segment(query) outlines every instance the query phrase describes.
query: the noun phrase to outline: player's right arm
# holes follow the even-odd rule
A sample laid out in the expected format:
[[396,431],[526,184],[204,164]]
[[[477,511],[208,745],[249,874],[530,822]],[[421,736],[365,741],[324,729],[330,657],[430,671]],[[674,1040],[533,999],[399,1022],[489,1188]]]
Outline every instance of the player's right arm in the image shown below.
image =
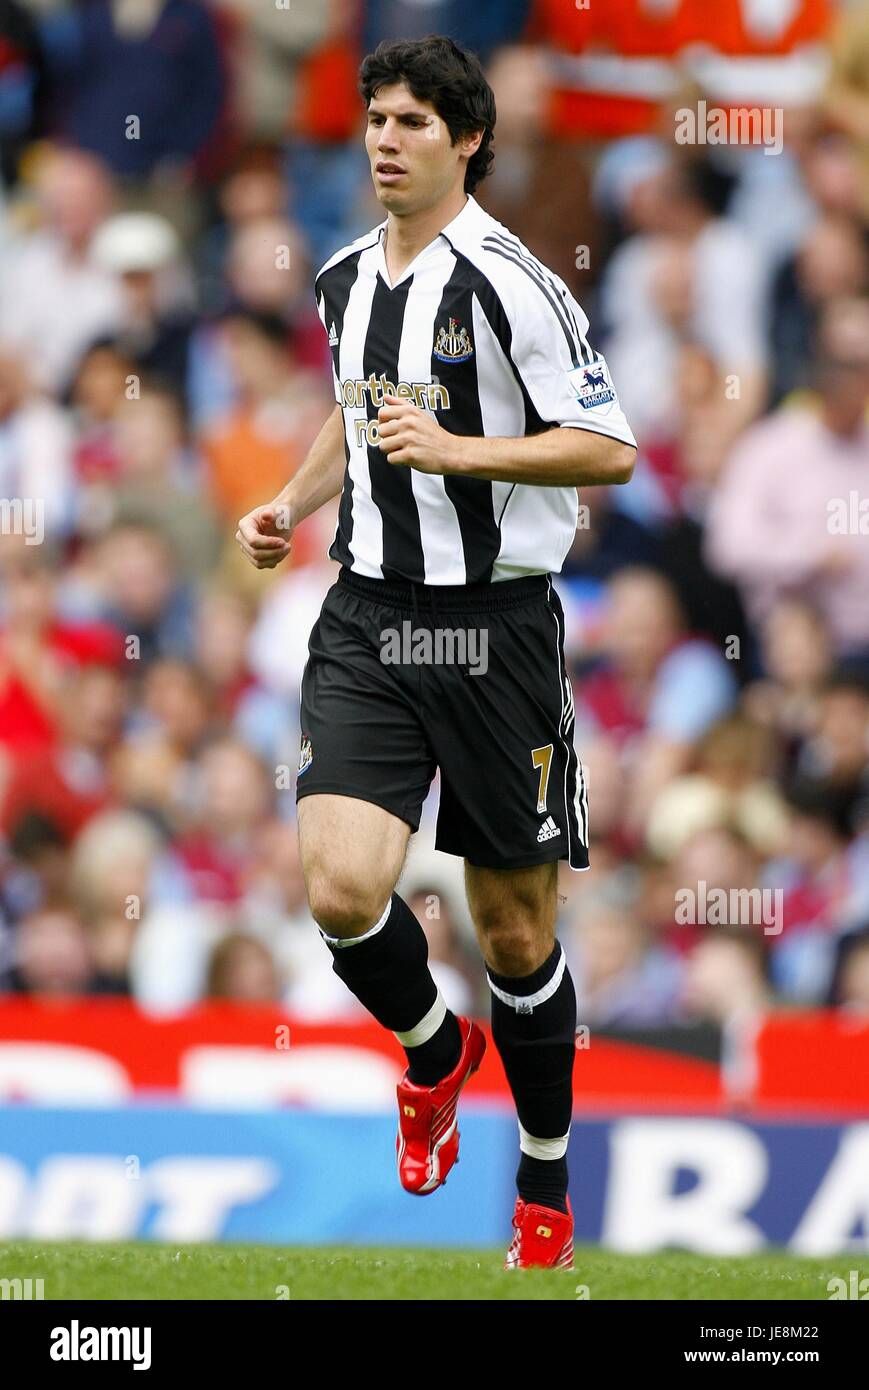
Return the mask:
[[292,479],[273,501],[254,509],[240,520],[236,536],[240,548],[257,569],[271,569],[287,557],[291,551],[292,533],[299,523],[341,492],[346,461],[343,408],[336,405],[317,437],[304,462]]

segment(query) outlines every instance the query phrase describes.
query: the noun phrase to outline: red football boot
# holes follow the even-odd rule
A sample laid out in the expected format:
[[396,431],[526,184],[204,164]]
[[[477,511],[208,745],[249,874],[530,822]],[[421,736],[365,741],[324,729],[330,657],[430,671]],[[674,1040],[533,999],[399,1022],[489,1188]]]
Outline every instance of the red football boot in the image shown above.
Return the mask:
[[573,1269],[573,1219],[569,1201],[567,1214],[540,1205],[527,1203],[518,1196],[513,1217],[514,1236],[506,1256],[504,1269],[545,1268]]
[[398,1170],[401,1183],[407,1191],[416,1195],[426,1195],[441,1185],[458,1157],[459,1137],[456,1115],[457,1103],[463,1087],[479,1066],[486,1047],[485,1037],[476,1022],[457,1016],[462,1042],[460,1057],[454,1069],[434,1086],[417,1085],[410,1081],[406,1072],[397,1087],[399,1127],[396,1143]]

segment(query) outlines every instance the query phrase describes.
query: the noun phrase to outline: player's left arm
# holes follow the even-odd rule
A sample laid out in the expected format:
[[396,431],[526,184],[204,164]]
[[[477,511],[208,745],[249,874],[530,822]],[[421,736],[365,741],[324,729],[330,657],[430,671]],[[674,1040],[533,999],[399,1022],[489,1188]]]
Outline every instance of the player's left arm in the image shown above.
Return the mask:
[[405,400],[389,396],[379,414],[380,446],[390,462],[426,472],[540,486],[569,487],[626,483],[632,477],[637,445],[621,407],[604,358],[587,341],[588,319],[563,282],[551,276],[536,284],[534,277],[513,274],[500,281],[501,307],[511,330],[510,361],[533,417],[533,429],[519,437],[474,437],[455,434],[441,427],[434,415]]
[[577,486],[622,484],[631,480],[637,446],[588,428],[554,427],[527,437],[501,438],[454,435],[440,426],[434,416],[405,400],[387,395],[379,413],[380,447],[391,463],[410,467],[422,472],[543,486]]

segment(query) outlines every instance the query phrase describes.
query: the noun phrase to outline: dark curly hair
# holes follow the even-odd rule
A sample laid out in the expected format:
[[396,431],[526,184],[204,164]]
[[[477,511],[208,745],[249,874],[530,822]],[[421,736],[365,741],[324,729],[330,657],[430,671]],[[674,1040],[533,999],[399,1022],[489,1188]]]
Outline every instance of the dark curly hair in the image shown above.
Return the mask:
[[465,192],[471,195],[489,173],[494,157],[490,148],[496,119],[494,94],[486,79],[478,57],[446,36],[430,35],[420,40],[381,42],[373,53],[365,57],[359,69],[359,90],[367,106],[378,89],[404,82],[417,100],[430,102],[446,125],[453,145],[462,136],[484,130],[480,147],[468,161],[464,185]]

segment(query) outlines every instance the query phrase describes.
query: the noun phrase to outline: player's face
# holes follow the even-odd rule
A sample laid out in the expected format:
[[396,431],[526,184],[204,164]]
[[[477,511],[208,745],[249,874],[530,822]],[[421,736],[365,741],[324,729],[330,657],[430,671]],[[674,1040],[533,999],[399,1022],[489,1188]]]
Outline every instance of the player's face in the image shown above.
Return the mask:
[[431,207],[450,194],[458,181],[463,180],[466,164],[461,154],[472,152],[480,137],[474,137],[451,144],[448,129],[430,102],[417,100],[403,83],[379,89],[368,107],[366,143],[375,190],[380,203],[389,211],[401,216]]

